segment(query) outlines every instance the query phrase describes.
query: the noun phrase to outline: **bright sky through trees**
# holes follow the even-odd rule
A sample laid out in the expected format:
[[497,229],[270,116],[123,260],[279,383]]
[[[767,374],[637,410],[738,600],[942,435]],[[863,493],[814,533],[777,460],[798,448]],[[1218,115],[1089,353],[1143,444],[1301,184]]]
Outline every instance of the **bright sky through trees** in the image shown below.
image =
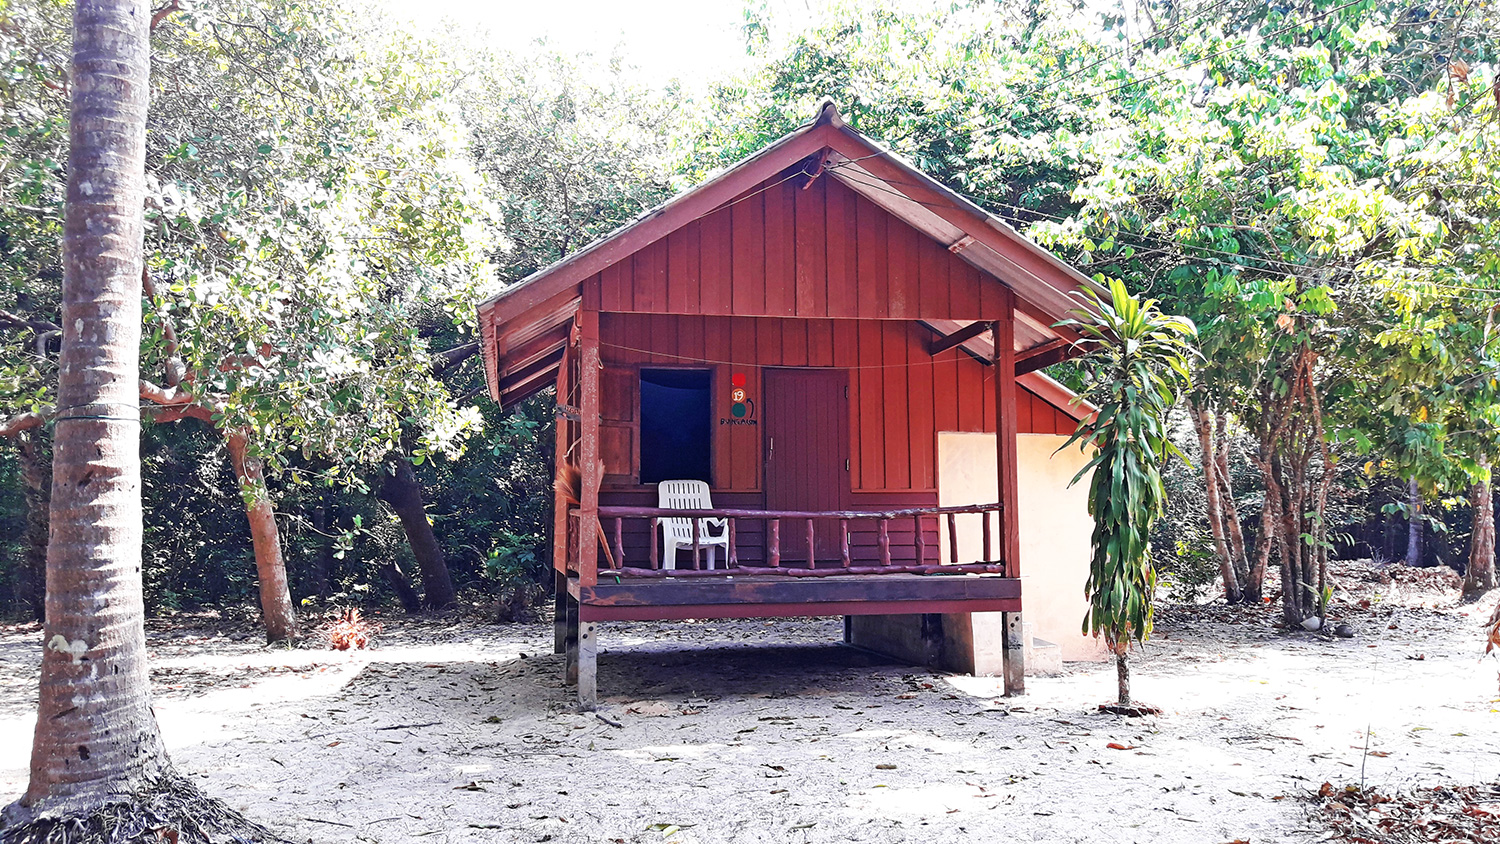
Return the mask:
[[[741,29],[744,20],[742,3],[737,0],[572,0],[553,3],[526,3],[486,0],[452,0],[437,6],[426,0],[384,0],[394,13],[423,25],[439,25],[444,19],[463,20],[488,30],[496,46],[517,51],[542,38],[552,48],[566,53],[587,52],[603,57],[617,52],[627,65],[636,65],[649,80],[660,83],[677,77],[692,88],[748,62]],[[791,0],[777,0],[772,6],[787,5]],[[802,8],[800,0],[791,5]]]

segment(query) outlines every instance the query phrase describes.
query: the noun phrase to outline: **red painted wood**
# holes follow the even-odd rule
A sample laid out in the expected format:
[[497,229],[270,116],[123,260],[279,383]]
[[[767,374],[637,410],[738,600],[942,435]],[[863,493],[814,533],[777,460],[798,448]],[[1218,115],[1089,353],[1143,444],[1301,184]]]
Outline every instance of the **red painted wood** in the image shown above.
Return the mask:
[[1021,611],[1021,598],[1016,598],[941,600],[860,601],[835,602],[753,603],[698,605],[617,606],[580,605],[580,618],[584,621],[662,620],[736,618],[757,618],[935,613],[1015,612]]
[[731,209],[722,209],[707,216],[701,221],[700,234],[700,262],[701,272],[700,295],[700,306],[704,314],[729,314],[731,310],[732,247],[730,234],[731,222]]
[[[1017,387],[1015,383],[1014,322],[1014,297],[1007,288],[1004,304],[1011,315],[996,321],[994,370],[998,384],[996,398],[997,414],[1000,419],[996,433],[1000,499],[1005,502],[1019,502],[1017,426],[1015,408],[1017,401]],[[999,513],[999,528],[1000,556],[1012,577],[1020,577],[1022,572],[1020,556],[1020,534],[1017,508],[1013,507]]]
[[822,316],[827,314],[828,290],[826,191],[829,178],[819,176],[804,187],[795,179],[788,184],[798,185],[795,191],[796,237],[796,266],[795,313],[800,316]]
[[764,314],[766,305],[765,284],[766,276],[764,194],[757,194],[733,205],[731,209],[732,271],[732,313],[742,315]]
[[769,188],[765,194],[765,313],[772,316],[791,316],[795,314],[796,282],[796,253],[797,225],[795,213],[795,193],[799,192],[799,179],[793,178]]
[[915,318],[915,308],[911,306],[916,298],[912,294],[916,279],[909,279],[908,255],[914,244],[914,231],[892,220],[888,222],[886,239],[887,253],[887,317],[906,319]]
[[905,325],[908,360],[907,377],[908,403],[908,439],[911,470],[908,483],[911,488],[928,489],[936,488],[936,443],[934,419],[933,369],[932,358],[921,353],[919,332],[925,330],[912,323]]
[[831,179],[824,179],[826,210],[827,314],[833,317],[852,317],[858,314],[858,285],[857,224],[854,208],[854,195],[847,187]]
[[941,245],[927,238],[919,238],[918,274],[920,293],[918,312],[919,316],[928,317],[950,312],[951,292],[949,288],[949,262],[951,257]]
[[884,318],[887,314],[887,305],[889,294],[887,248],[887,228],[888,214],[863,197],[855,196],[854,202],[857,222],[858,282],[856,311],[860,318]]
[[[834,511],[843,508],[849,484],[844,462],[848,456],[849,416],[843,394],[847,376],[842,370],[772,369],[765,372],[763,415],[766,427],[766,508],[776,510]],[[836,523],[822,518],[815,524],[817,556],[826,560],[837,559],[839,551]],[[783,559],[807,561],[806,548],[783,549]]]
[[858,443],[861,472],[859,489],[881,489],[886,487],[884,449],[885,445],[884,402],[884,384],[882,371],[883,347],[880,323],[872,321],[861,321],[858,325],[858,352],[861,369],[858,370]]
[[881,322],[884,366],[882,370],[884,397],[882,412],[885,424],[885,470],[884,487],[891,489],[909,489],[912,465],[909,432],[909,405],[911,398],[908,388],[908,352],[910,348],[905,324],[896,322]]
[[[694,313],[698,311],[697,303],[689,306],[689,292],[692,291],[696,300],[696,279],[690,279],[688,267],[689,247],[689,234],[697,232],[700,225],[695,222],[667,237],[667,289],[666,308],[675,313]],[[695,264],[700,257],[698,251],[694,248],[692,256]]]

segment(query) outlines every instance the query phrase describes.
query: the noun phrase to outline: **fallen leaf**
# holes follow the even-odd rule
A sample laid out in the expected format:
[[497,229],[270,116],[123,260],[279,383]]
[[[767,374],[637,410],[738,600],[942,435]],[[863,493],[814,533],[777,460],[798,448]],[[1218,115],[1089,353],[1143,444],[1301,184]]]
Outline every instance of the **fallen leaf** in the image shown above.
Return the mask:
[[897,765],[893,764],[886,763],[876,764],[875,768],[878,770],[893,770],[897,769]]
[[1371,751],[1367,754],[1372,757],[1383,758],[1390,756],[1389,752],[1376,750],[1377,751]]
[[1108,749],[1123,750],[1132,750],[1137,748],[1137,745],[1127,745],[1114,742],[1111,742],[1107,744]]

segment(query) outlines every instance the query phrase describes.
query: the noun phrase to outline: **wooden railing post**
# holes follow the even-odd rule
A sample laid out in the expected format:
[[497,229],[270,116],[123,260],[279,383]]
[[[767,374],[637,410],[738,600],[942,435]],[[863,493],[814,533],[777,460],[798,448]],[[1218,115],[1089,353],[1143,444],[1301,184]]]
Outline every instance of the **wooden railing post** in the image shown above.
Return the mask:
[[850,568],[852,561],[848,519],[840,519],[841,548],[841,563],[843,568]]
[[660,520],[657,516],[650,519],[650,553],[649,565],[653,570],[660,569],[661,565],[658,535]]
[[888,522],[888,518],[883,517],[878,520],[878,543],[880,559],[881,566],[891,566],[890,542]]
[[617,516],[613,521],[613,555],[612,568],[617,569],[623,567],[625,563],[624,554],[624,548],[622,538],[622,528],[623,518]]
[[732,517],[729,517],[727,526],[728,534],[727,563],[727,567],[732,569],[738,566],[737,547],[736,520]]
[[815,545],[815,533],[814,520],[810,518],[806,520],[806,538],[808,554],[808,568],[816,568],[816,563],[815,556],[816,552]]
[[950,562],[955,564],[959,562],[958,538],[956,528],[956,515],[950,512],[947,516],[947,522],[948,532],[950,536],[950,543],[949,550]]
[[990,511],[982,511],[980,514],[982,526],[983,561],[988,562],[993,560],[992,551],[993,544],[990,517]]
[[913,523],[915,531],[916,563],[919,565],[926,563],[926,549],[927,545],[923,529],[922,518],[920,514],[913,517]]
[[769,531],[770,535],[769,556],[769,565],[772,567],[780,567],[780,519],[770,519]]
[[698,571],[701,567],[700,555],[701,541],[700,533],[702,520],[696,518],[691,519],[693,545],[692,549],[693,553],[693,569]]

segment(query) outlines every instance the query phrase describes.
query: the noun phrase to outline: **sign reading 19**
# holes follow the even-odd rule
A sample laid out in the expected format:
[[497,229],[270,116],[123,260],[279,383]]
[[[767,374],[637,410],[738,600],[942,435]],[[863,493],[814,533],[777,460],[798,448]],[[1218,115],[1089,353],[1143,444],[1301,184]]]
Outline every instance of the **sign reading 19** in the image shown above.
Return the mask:
[[743,373],[733,373],[731,377],[731,398],[732,402],[731,411],[732,416],[737,419],[742,419],[753,413],[753,402],[748,398],[746,390],[747,379]]

